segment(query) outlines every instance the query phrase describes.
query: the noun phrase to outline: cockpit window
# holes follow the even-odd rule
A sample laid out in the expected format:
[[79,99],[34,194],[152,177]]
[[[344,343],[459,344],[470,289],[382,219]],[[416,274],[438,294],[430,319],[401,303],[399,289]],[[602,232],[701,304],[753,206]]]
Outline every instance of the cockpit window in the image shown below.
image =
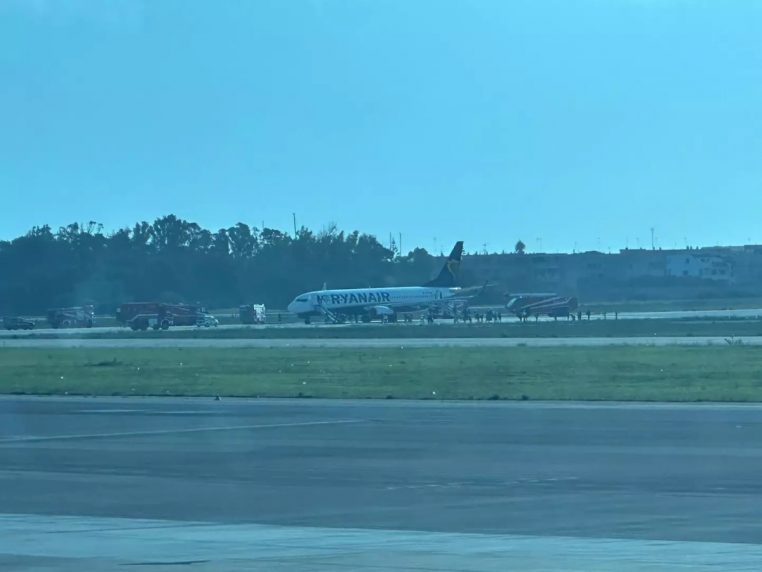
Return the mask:
[[295,301],[300,302],[307,302],[308,300],[308,298],[306,297],[300,297],[295,299],[297,300]]

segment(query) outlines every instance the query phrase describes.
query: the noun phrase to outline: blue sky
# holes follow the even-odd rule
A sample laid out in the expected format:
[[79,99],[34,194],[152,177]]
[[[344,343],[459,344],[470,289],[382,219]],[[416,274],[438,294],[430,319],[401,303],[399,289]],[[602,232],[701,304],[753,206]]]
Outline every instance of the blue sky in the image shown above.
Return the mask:
[[662,247],[762,241],[762,3],[738,0],[558,0],[500,1],[396,0],[199,2],[190,0],[5,0],[0,3],[0,239],[16,236],[34,225],[96,220],[112,229],[172,212],[213,229],[240,221],[290,230],[292,211],[300,223],[318,230],[331,223],[387,237],[402,232],[404,249],[416,245],[446,249],[457,239],[465,239],[467,251],[510,249],[519,237],[533,250],[603,250],[650,245],[650,226]]

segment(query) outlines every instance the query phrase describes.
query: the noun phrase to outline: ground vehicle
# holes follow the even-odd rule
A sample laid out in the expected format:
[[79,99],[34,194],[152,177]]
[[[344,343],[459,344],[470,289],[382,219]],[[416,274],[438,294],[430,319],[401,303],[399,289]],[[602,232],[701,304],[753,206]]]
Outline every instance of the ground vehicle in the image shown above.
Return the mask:
[[29,330],[34,329],[35,323],[31,320],[19,317],[3,317],[3,324],[6,330],[11,330],[21,329],[24,330]]
[[196,325],[199,327],[215,327],[219,326],[219,320],[214,316],[210,314],[204,314],[197,319]]
[[116,310],[116,318],[118,322],[124,325],[128,325],[136,316],[143,314],[154,314],[158,313],[159,306],[159,302],[133,302],[121,304]]
[[138,314],[130,319],[127,324],[133,331],[143,330],[144,331],[148,329],[149,327],[155,330],[161,329],[166,330],[173,324],[171,318],[167,316],[161,316],[158,314]]
[[53,328],[88,327],[92,327],[95,321],[94,308],[89,305],[84,305],[86,306],[49,309],[47,313],[47,320]]
[[239,306],[239,318],[242,324],[262,324],[266,322],[266,310],[265,305],[261,304],[249,304]]
[[507,298],[506,309],[513,313],[518,317],[522,319],[526,319],[530,316],[537,316],[546,315],[550,317],[566,317],[576,310],[578,306],[577,298],[571,297],[560,296],[554,293],[536,293],[514,294],[507,293],[505,296]]
[[156,302],[131,302],[123,304],[117,309],[116,314],[117,321],[124,325],[132,327],[131,323],[134,318],[140,316],[148,316],[155,315],[161,323],[165,318],[169,320],[170,325],[196,325],[198,318],[206,313],[205,308],[199,305],[183,304],[175,304]]

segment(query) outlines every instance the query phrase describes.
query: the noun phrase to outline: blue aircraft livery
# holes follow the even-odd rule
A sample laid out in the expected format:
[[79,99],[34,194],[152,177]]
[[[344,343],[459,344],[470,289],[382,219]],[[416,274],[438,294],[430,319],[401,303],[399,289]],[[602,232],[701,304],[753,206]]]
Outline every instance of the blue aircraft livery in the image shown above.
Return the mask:
[[382,303],[387,303],[391,301],[391,293],[384,291],[372,291],[368,292],[363,290],[349,291],[343,293],[317,294],[316,299],[318,305],[329,303],[333,305],[346,304],[364,304],[369,303],[373,304]]

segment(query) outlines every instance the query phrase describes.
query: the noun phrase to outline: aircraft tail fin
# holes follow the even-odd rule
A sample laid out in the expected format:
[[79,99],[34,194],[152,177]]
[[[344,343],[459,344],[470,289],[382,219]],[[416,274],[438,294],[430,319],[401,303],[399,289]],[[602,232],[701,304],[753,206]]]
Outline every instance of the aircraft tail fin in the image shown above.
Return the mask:
[[426,283],[425,286],[434,287],[452,287],[457,285],[457,280],[463,249],[463,241],[458,241],[455,245],[447,259],[445,264],[436,278]]

